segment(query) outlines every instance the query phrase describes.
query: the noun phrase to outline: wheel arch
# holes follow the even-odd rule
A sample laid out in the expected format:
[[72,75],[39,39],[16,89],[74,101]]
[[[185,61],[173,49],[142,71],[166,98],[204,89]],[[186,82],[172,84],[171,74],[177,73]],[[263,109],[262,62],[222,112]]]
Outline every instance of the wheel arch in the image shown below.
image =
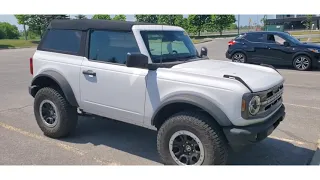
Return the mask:
[[34,77],[31,83],[31,89],[30,93],[34,98],[39,89],[40,89],[44,87],[52,87],[62,92],[63,95],[69,103],[73,106],[74,106],[78,107],[78,103],[76,99],[73,91],[72,88],[66,79],[59,73],[55,71],[51,70],[48,70],[41,73]]
[[244,54],[246,57],[247,58],[248,57],[247,52],[241,49],[237,49],[233,50],[233,52],[231,54],[231,58],[235,53],[239,53],[239,52]]
[[162,103],[156,110],[153,115],[151,119],[151,124],[157,128],[159,129],[159,128],[165,121],[168,117],[180,111],[188,109],[194,109],[198,110],[203,111],[212,117],[213,120],[221,126],[228,126],[232,125],[231,121],[229,119],[223,111],[214,103],[210,101],[205,97],[201,95],[187,94],[180,94],[178,95],[173,95],[165,99]]

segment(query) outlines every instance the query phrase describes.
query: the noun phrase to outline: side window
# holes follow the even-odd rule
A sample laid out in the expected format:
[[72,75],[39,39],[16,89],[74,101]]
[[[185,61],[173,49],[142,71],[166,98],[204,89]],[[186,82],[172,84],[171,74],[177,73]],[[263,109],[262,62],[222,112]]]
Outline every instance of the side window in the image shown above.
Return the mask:
[[283,45],[286,40],[279,36],[277,35],[269,34],[268,33],[267,38],[268,43],[275,43],[281,45]]
[[260,34],[261,33],[257,34],[259,33],[254,33],[252,34],[246,34],[244,38],[245,39],[248,41],[253,42],[264,42],[264,38],[262,33]]
[[41,50],[45,50],[70,54],[76,55],[79,53],[81,41],[81,36],[82,32],[81,31],[69,30],[64,30],[52,29],[50,30],[49,30],[44,38],[40,48]]
[[117,32],[113,31],[95,30],[96,31],[91,31],[90,35],[89,52],[89,59],[94,60],[105,62],[121,64],[125,64],[126,62],[126,58],[128,53],[131,53],[140,52],[134,36],[132,32]]

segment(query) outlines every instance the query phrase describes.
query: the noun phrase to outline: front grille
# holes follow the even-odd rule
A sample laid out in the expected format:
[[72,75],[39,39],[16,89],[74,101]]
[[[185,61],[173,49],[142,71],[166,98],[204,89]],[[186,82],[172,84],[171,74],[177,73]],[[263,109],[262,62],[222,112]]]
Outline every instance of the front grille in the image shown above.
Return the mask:
[[278,85],[272,88],[271,89],[264,92],[260,95],[261,100],[261,104],[260,113],[262,113],[266,111],[275,106],[280,106],[282,101],[283,88],[283,84],[279,85]]

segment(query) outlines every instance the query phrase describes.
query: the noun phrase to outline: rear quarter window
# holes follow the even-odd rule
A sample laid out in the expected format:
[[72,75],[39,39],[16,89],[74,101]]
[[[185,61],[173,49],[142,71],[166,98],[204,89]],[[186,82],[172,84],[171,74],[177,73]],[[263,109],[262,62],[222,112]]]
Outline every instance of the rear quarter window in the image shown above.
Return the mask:
[[244,39],[248,40],[246,41],[255,42],[264,42],[264,38],[263,34],[253,33],[251,34],[246,34],[244,37]]
[[40,50],[63,53],[67,54],[78,55],[80,50],[82,32],[81,31],[71,30],[64,30],[50,29],[52,30],[48,30],[40,45],[39,50]]

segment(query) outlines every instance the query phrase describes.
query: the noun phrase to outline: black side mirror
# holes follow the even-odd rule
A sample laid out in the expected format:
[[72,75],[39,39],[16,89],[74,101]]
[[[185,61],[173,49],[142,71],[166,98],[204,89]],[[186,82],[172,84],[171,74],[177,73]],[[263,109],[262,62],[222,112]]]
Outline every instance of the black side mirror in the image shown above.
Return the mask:
[[208,56],[207,55],[208,51],[206,47],[202,47],[200,53],[200,57]]
[[127,56],[126,66],[129,67],[143,68],[147,68],[148,66],[148,57],[146,55],[139,53],[128,53]]
[[285,41],[283,45],[286,47],[289,47],[290,45],[290,43]]

